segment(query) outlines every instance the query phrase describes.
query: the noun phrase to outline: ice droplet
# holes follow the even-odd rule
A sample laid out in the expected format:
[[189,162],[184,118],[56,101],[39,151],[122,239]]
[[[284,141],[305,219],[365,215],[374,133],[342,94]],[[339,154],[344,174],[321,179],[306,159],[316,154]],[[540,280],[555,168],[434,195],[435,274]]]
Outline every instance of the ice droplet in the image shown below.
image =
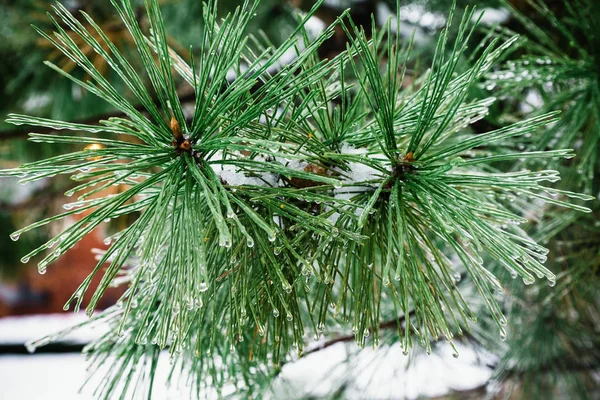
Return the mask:
[[12,241],[18,241],[20,237],[20,233],[19,232],[15,232],[11,234],[10,237]]
[[287,313],[286,317],[287,321],[291,322],[292,320],[293,322],[293,315],[291,313]]
[[501,330],[500,333],[500,340],[504,342],[507,338],[507,334],[505,330]]
[[280,314],[278,309],[273,309],[273,317],[278,318]]
[[252,238],[248,238],[246,242],[247,246],[248,247],[250,248],[254,247],[254,243],[255,244],[253,239]]
[[292,286],[285,282],[282,286],[283,290],[288,294],[290,294],[292,291]]
[[22,257],[20,261],[24,264],[28,263],[30,260],[30,258],[28,257]]
[[199,286],[199,289],[197,289],[201,292],[204,292],[208,290],[208,284],[205,282],[201,282]]
[[536,279],[531,276],[526,276],[522,278],[525,285],[530,285],[534,283]]
[[26,348],[29,353],[34,353],[36,350],[36,346],[31,343],[32,342],[29,342],[25,343],[25,345]]
[[43,275],[46,274],[47,270],[46,267],[39,267],[38,270],[39,274]]

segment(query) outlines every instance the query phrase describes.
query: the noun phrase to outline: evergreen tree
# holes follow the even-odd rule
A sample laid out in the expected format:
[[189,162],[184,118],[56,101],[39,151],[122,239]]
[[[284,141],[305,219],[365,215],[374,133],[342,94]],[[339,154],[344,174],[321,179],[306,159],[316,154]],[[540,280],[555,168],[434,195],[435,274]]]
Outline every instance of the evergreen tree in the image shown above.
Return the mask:
[[[29,134],[31,142],[65,146],[59,153],[0,173],[28,183],[63,174],[78,183],[64,194],[78,197],[60,213],[11,233],[14,241],[31,230],[85,211],[77,222],[23,257],[23,263],[39,256],[38,269],[41,273],[99,225],[130,215],[132,222],[108,238],[97,266],[64,307],[77,311],[84,305],[90,324],[109,323],[111,330],[85,348],[93,368],[106,372],[97,392],[99,398],[140,395],[150,397],[159,356],[166,348],[174,365],[201,396],[233,384],[241,395],[259,398],[270,390],[284,363],[320,348],[311,348],[306,336],[352,337],[359,346],[397,343],[405,354],[420,346],[430,354],[444,338],[459,356],[455,339],[484,346],[500,355],[495,377],[499,389],[508,382],[542,399],[559,389],[586,395],[584,374],[597,370],[600,321],[596,296],[598,239],[596,181],[600,102],[595,24],[599,20],[591,1],[563,4],[564,18],[541,1],[532,0],[527,13],[512,10],[526,37],[515,34],[516,27],[482,27],[474,8],[450,6],[446,26],[436,39],[430,67],[421,71],[414,41],[401,39],[400,16],[366,27],[355,22],[351,10],[343,12],[318,35],[305,27],[323,5],[319,0],[304,13],[286,12],[297,24],[280,44],[253,28],[259,4],[247,1],[221,18],[216,0],[204,4],[195,47],[183,53],[169,37],[158,0],[114,0],[104,15],[112,21],[116,15],[129,47],[118,46],[107,30],[85,11],[75,12],[58,3],[53,6],[53,35],[38,27],[39,34],[61,52],[68,65],[45,61],[48,67],[121,113],[91,124],[10,113],[7,123],[39,127],[45,132]],[[116,285],[127,287],[117,305],[97,313],[96,307],[108,287]],[[346,47],[333,57],[323,57],[322,48],[343,33]],[[543,105],[530,110],[517,107],[524,92],[543,98]],[[70,330],[27,344],[32,351],[67,334]],[[103,192],[114,184],[127,188],[114,196]],[[182,102],[182,87],[191,93],[192,107]],[[84,292],[94,291],[90,304],[82,304]],[[95,289],[90,280],[99,273],[101,282]]]

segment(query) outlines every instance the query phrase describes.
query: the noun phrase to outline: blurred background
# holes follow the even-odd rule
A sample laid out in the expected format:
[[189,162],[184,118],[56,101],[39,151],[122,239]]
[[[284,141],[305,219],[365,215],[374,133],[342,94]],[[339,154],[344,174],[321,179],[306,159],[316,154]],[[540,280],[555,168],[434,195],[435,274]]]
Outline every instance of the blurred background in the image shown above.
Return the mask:
[[[1,397],[5,399],[80,399],[92,397],[90,392],[76,393],[85,378],[85,360],[78,354],[90,338],[99,336],[99,332],[81,332],[61,342],[42,348],[34,355],[28,355],[23,343],[83,320],[84,316],[63,312],[63,306],[82,281],[96,265],[96,252],[107,248],[106,237],[132,222],[116,218],[86,237],[44,275],[38,274],[35,259],[21,259],[25,254],[65,229],[59,223],[49,224],[20,238],[10,237],[12,232],[33,222],[59,214],[69,199],[65,194],[75,185],[66,177],[57,177],[22,186],[16,178],[0,178],[0,379]],[[51,24],[46,14],[52,2],[41,0],[2,0],[0,9],[0,169],[16,167],[22,163],[64,153],[68,150],[57,146],[27,142],[27,128],[5,124],[6,114],[13,112],[78,122],[90,122],[119,115],[103,102],[41,64],[47,59],[84,80],[84,73],[74,70],[74,64],[33,31],[31,23],[46,31],[51,31]],[[483,398],[498,359],[496,355],[464,346],[459,360],[452,358],[452,350],[441,345],[433,356],[405,358],[394,346],[382,351],[366,350],[350,364],[345,362],[349,353],[343,342],[287,368],[281,380],[289,385],[280,393],[307,393],[305,398]],[[434,51],[436,36],[445,24],[452,0],[402,1],[400,15],[402,22],[401,34],[408,39],[415,33],[415,50],[409,76],[417,75],[429,65]],[[202,6],[199,0],[161,0],[171,47],[187,58],[189,45],[200,48],[199,37]],[[373,23],[380,25],[396,12],[396,0],[367,1],[328,0],[310,23],[310,29],[320,30],[348,7],[354,20],[368,28]],[[275,44],[287,38],[296,26],[295,11],[312,7],[313,2],[306,0],[263,0],[251,29],[264,31]],[[73,13],[85,9],[124,53],[135,52],[135,46],[109,2],[104,0],[61,0]],[[458,9],[475,4],[484,11],[483,27],[501,24],[517,31],[521,29],[505,6],[498,0],[458,0]],[[321,50],[323,57],[330,57],[345,49],[344,35],[339,31]],[[107,308],[119,298],[122,289],[114,288],[105,295],[102,306]],[[158,394],[156,398],[181,398],[181,388],[172,388]],[[523,110],[535,109],[542,100],[530,96],[523,99]],[[220,0],[222,13],[233,10],[239,1]],[[98,56],[95,65],[111,79],[111,71]],[[180,96],[184,102],[192,103],[194,95],[182,88]],[[511,0],[514,6],[528,13],[525,1]],[[144,25],[143,1],[139,0],[139,20]],[[494,126],[496,116],[479,123]],[[93,50],[82,45],[83,52],[90,55]],[[122,188],[116,186],[106,190],[118,193]],[[358,364],[360,374],[349,372]],[[592,390],[590,397],[600,398]]]

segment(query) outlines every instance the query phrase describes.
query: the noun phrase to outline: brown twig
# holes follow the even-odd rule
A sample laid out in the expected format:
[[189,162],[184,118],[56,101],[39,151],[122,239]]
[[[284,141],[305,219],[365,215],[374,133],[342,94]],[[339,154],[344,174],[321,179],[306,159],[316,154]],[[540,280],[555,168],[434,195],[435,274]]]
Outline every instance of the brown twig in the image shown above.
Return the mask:
[[[302,357],[305,357],[311,354],[322,350],[332,346],[338,343],[349,342],[355,340],[355,334],[338,337],[325,342],[315,347],[308,350],[302,354]],[[393,320],[383,322],[379,324],[379,330],[388,329],[396,328],[398,324],[402,324],[405,322],[406,316],[402,316]],[[414,314],[411,310],[410,317]]]

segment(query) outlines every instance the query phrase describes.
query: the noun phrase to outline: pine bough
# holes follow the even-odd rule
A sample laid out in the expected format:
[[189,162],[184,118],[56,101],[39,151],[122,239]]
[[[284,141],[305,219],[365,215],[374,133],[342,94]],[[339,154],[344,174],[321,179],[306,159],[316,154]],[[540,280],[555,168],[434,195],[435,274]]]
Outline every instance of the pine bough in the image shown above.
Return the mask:
[[[258,6],[247,2],[221,20],[214,0],[204,6],[202,46],[185,60],[169,48],[157,0],[145,1],[151,31],[143,33],[129,0],[111,0],[135,42],[152,88],[87,14],[76,17],[58,3],[54,7],[54,36],[38,31],[90,77],[85,82],[47,62],[50,67],[127,115],[87,125],[10,114],[7,122],[70,131],[74,134],[30,134],[30,141],[76,145],[82,150],[2,171],[1,175],[22,177],[22,184],[66,173],[79,184],[65,194],[79,196],[61,213],[13,233],[14,240],[30,230],[76,214],[86,213],[57,237],[23,257],[23,263],[42,254],[40,273],[102,223],[133,213],[137,220],[108,239],[97,266],[64,307],[80,310],[84,292],[95,290],[86,311],[92,324],[105,321],[114,328],[86,348],[93,368],[111,365],[96,394],[104,399],[135,392],[149,397],[160,351],[168,347],[174,370],[181,370],[198,392],[234,384],[241,391],[253,396],[295,349],[301,354],[309,332],[317,338],[325,331],[351,329],[359,345],[377,344],[381,322],[396,319],[398,338],[406,353],[416,339],[430,351],[432,339],[446,338],[450,343],[477,319],[458,289],[461,276],[469,276],[504,338],[506,320],[496,299],[503,285],[483,264],[487,256],[530,285],[539,276],[554,285],[556,277],[543,266],[548,251],[518,227],[549,204],[590,212],[567,198],[586,201],[589,197],[546,186],[560,178],[555,170],[502,172],[515,159],[573,158],[573,150],[489,151],[558,121],[551,112],[477,135],[468,127],[485,117],[496,98],[473,97],[473,89],[518,38],[492,40],[478,46],[466,66],[463,57],[476,27],[473,10],[465,12],[453,42],[446,27],[438,40],[432,67],[409,85],[404,85],[412,44],[399,41],[399,23],[391,21],[368,34],[345,14],[314,38],[304,27],[322,2],[300,18],[296,32],[279,47],[245,31]],[[107,62],[133,95],[131,100],[114,88],[75,43],[74,33]],[[317,50],[338,27],[348,34],[348,49],[331,60],[320,60]],[[127,290],[116,305],[94,315],[99,300],[110,285],[124,285]],[[176,89],[183,84],[196,91],[193,111],[183,108]],[[32,350],[62,336],[64,332],[27,344]],[[114,184],[126,188],[114,196],[102,194]],[[96,273],[103,277],[94,290],[89,285]]]

